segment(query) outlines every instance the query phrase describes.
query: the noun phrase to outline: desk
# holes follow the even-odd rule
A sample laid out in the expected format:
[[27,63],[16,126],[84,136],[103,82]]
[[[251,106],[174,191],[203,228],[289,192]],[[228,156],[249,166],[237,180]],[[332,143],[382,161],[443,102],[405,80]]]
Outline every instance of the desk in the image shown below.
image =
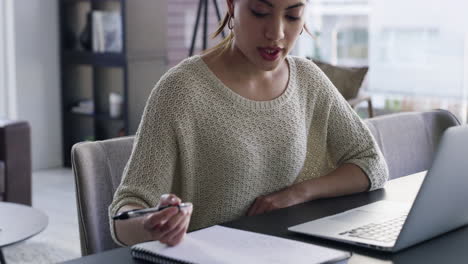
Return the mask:
[[0,263],[5,263],[5,262],[1,248],[20,242],[33,236],[45,229],[48,223],[48,217],[40,211],[31,207],[19,204],[4,202],[0,202]]
[[[337,213],[383,199],[401,201],[413,201],[425,174],[417,174],[387,182],[385,189],[343,197],[313,201],[287,208],[252,217],[243,217],[237,220],[223,224],[224,226],[276,236],[354,252],[348,264],[369,264],[392,263],[398,264],[439,263],[462,263],[468,261],[468,227],[463,227],[395,254],[379,252],[354,246],[289,232],[287,227]],[[66,262],[70,264],[91,263],[147,263],[142,261],[133,260],[130,255],[130,248],[120,248]],[[437,208],[434,208],[436,214]]]

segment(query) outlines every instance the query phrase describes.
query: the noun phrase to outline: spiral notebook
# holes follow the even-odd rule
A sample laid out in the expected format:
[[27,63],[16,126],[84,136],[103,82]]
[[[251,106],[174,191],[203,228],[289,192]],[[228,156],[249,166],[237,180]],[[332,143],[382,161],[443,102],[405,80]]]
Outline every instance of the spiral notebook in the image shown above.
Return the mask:
[[182,242],[176,246],[170,247],[156,241],[146,242],[134,245],[131,249],[132,256],[137,259],[141,259],[155,263],[201,263],[205,264],[234,263],[278,264],[283,263],[314,264],[339,262],[344,264],[351,255],[349,252],[341,251],[315,245],[282,238],[256,233],[241,230],[219,226],[214,226],[194,232],[188,233]]

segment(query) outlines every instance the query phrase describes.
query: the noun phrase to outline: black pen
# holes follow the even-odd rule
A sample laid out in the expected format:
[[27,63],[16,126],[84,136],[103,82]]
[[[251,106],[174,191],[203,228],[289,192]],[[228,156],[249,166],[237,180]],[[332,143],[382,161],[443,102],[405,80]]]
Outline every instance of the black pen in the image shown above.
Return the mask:
[[158,212],[170,207],[178,207],[179,211],[182,208],[188,207],[191,204],[182,203],[178,205],[169,205],[157,207],[141,209],[136,209],[128,211],[123,212],[112,217],[113,220],[123,220],[142,216],[149,213]]

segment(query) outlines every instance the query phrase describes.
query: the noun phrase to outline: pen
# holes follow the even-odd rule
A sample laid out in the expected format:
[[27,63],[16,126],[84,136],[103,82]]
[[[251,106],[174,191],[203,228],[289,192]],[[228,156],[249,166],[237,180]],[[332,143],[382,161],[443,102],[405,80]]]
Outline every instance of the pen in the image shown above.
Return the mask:
[[184,208],[189,206],[189,204],[182,203],[178,205],[169,205],[157,207],[141,209],[136,209],[128,211],[123,212],[112,217],[113,220],[123,220],[132,218],[142,216],[149,213],[158,212],[170,207],[178,207],[179,209]]

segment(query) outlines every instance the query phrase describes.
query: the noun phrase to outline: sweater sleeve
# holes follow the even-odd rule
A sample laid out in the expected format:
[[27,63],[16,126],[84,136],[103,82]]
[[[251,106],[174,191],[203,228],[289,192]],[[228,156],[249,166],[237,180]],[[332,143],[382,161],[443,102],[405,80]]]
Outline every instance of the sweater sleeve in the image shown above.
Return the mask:
[[339,93],[329,81],[329,86],[327,90],[329,101],[329,112],[327,132],[327,143],[332,162],[337,165],[348,163],[354,164],[360,167],[368,177],[370,181],[370,186],[369,190],[374,190],[383,187],[388,178],[388,168],[384,158],[377,144],[370,131],[364,123],[356,113]]
[[114,223],[111,216],[115,215],[123,206],[130,204],[135,204],[145,207],[152,207],[156,206],[161,195],[167,193],[171,192],[174,179],[177,154],[176,136],[174,132],[173,114],[174,99],[172,83],[163,77],[152,91],[146,104],[140,124],[136,134],[134,143],[131,155],[124,169],[121,182],[114,195],[113,200],[108,210],[109,214],[111,235],[116,243],[123,245],[116,237]]

